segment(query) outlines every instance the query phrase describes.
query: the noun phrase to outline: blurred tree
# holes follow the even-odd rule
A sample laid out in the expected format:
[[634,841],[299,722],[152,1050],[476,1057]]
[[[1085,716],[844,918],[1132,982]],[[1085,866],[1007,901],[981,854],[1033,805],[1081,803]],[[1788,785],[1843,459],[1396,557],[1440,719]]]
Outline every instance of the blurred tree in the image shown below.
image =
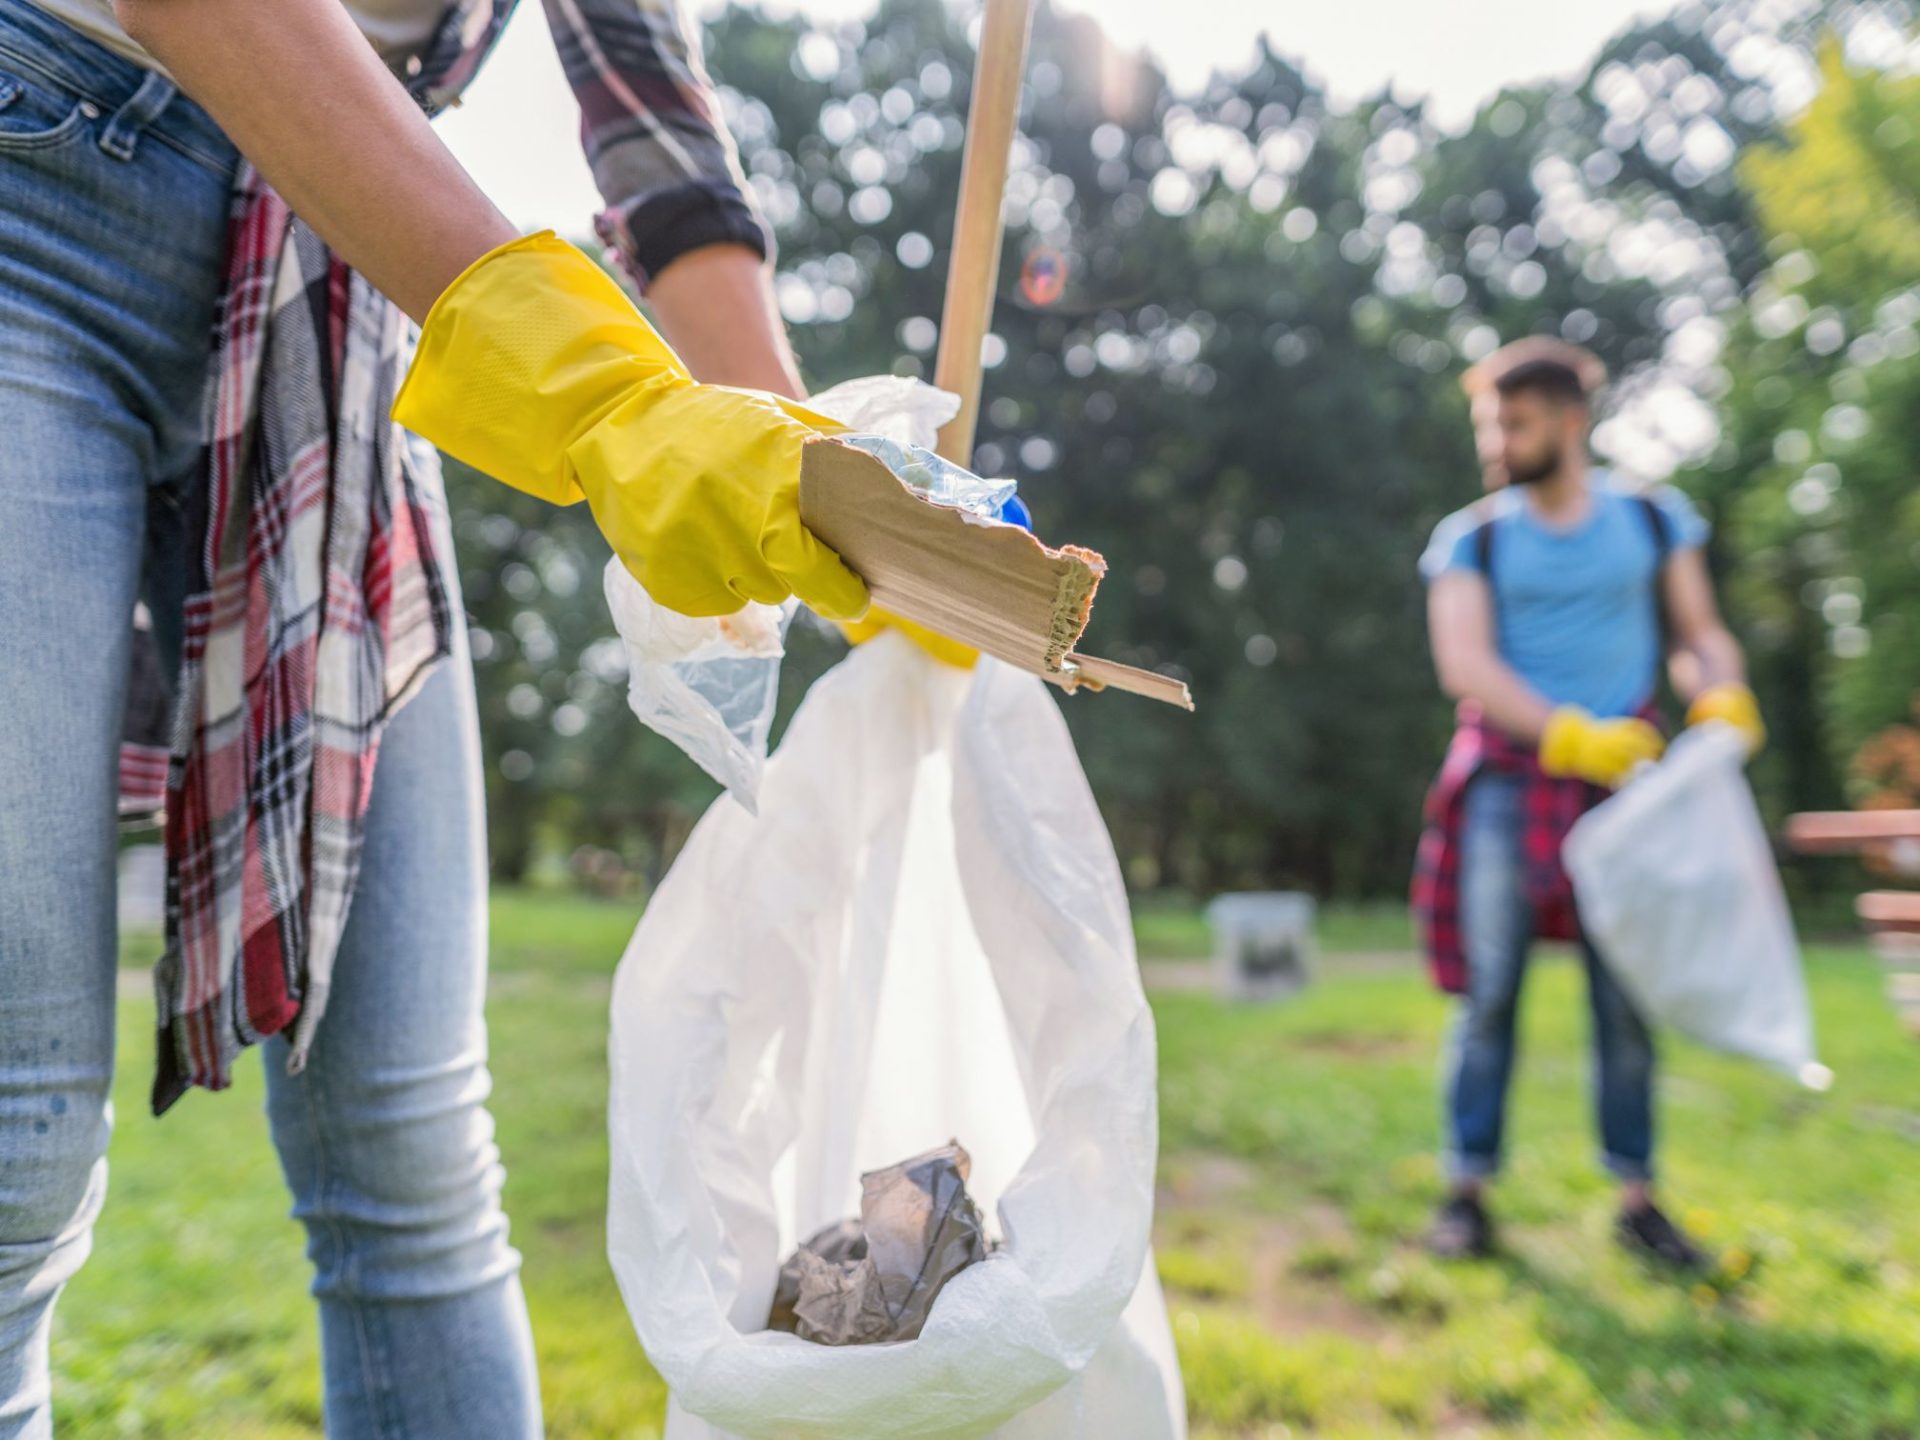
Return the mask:
[[[1108,46],[1095,22],[1040,10],[1005,213],[1008,241],[975,468],[1018,475],[1043,533],[1096,546],[1112,561],[1087,648],[1189,678],[1202,704],[1193,718],[1115,698],[1069,702],[1066,710],[1132,878],[1139,885],[1301,885],[1328,893],[1390,893],[1403,883],[1422,792],[1448,724],[1427,660],[1416,559],[1433,522],[1474,495],[1479,482],[1456,380],[1461,366],[1512,334],[1555,328],[1594,345],[1620,368],[1663,354],[1662,295],[1698,277],[1593,261],[1618,223],[1617,205],[1595,216],[1578,166],[1602,143],[1600,113],[1567,89],[1499,98],[1466,134],[1449,137],[1386,97],[1340,108],[1271,48],[1193,97],[1172,94],[1157,70]],[[781,232],[781,300],[814,377],[930,369],[971,58],[951,8],[937,0],[888,0],[871,20],[823,36],[797,20],[780,27],[735,10],[716,27],[712,50],[751,175]],[[1702,229],[1657,195],[1662,236]],[[1698,267],[1718,265],[1718,249],[1701,241]],[[1647,186],[1605,174],[1619,195]]]
[[[1725,0],[1624,32],[1580,79],[1498,95],[1457,135],[1387,95],[1339,105],[1264,41],[1252,64],[1181,96],[1143,59],[1116,51],[1090,18],[1039,10],[1004,213],[1007,236],[975,468],[1018,477],[1043,535],[1094,545],[1111,561],[1087,649],[1190,679],[1202,708],[1191,718],[1123,697],[1063,701],[1132,882],[1141,886],[1297,885],[1339,895],[1396,893],[1404,882],[1421,796],[1449,723],[1427,660],[1416,560],[1432,524],[1478,491],[1458,372],[1503,339],[1544,330],[1594,347],[1620,378],[1597,447],[1632,472],[1661,476],[1677,466],[1720,526],[1715,559],[1734,582],[1733,613],[1754,640],[1777,734],[1773,792],[1800,800],[1832,781],[1814,681],[1808,658],[1831,630],[1792,587],[1802,569],[1842,596],[1864,573],[1767,527],[1796,513],[1776,445],[1784,407],[1817,406],[1797,427],[1814,437],[1841,396],[1805,395],[1748,332],[1788,274],[1754,216],[1784,232],[1780,198],[1809,180],[1740,161],[1818,90],[1813,26],[1833,20],[1852,49],[1871,47],[1905,6],[1828,5],[1817,14],[1758,0]],[[884,0],[870,19],[825,26],[732,8],[714,21],[707,52],[746,171],[782,245],[776,293],[811,381],[931,372],[972,63],[965,8],[937,0]],[[512,497],[463,525],[488,735],[497,868],[521,874],[535,851],[592,842],[655,874],[713,788],[627,714],[595,577],[606,556],[584,513],[534,516]],[[1858,200],[1876,239],[1835,223],[1881,298],[1896,296],[1905,211]],[[797,626],[786,707],[837,652],[835,643]],[[1853,166],[1886,156],[1879,140],[1815,146],[1842,190]],[[1873,445],[1890,487],[1911,467]]]
[[1732,545],[1744,558],[1732,597],[1755,639],[1756,669],[1789,740],[1777,769],[1781,802],[1798,807],[1835,803],[1851,758],[1872,733],[1907,718],[1920,671],[1920,411],[1920,81],[1849,62],[1837,38],[1819,51],[1820,91],[1776,144],[1755,148],[1741,165],[1772,261],[1751,289],[1728,348],[1722,443],[1701,476],[1701,489],[1728,489]]

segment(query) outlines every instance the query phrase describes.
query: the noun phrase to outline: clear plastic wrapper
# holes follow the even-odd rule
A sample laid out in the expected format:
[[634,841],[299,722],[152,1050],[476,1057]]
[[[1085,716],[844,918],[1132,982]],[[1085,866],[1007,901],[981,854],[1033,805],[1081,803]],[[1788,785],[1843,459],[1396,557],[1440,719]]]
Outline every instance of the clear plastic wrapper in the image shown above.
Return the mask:
[[852,434],[840,437],[847,443],[874,455],[914,489],[932,501],[960,509],[968,515],[987,523],[1002,523],[1002,513],[1018,488],[1014,479],[987,480],[921,446],[871,434]]
[[616,558],[609,561],[604,574],[605,597],[628,656],[628,703],[638,718],[679,747],[753,813],[776,703],[785,632],[796,607],[792,600],[781,606],[750,604],[734,615],[714,618],[687,617],[657,604]]

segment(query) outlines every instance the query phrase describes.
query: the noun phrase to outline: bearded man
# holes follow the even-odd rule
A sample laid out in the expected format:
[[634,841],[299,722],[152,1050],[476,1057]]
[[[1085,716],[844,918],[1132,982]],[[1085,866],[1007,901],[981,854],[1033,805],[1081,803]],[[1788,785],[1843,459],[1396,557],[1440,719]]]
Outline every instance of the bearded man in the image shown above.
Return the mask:
[[1575,347],[1537,338],[1509,344],[1464,377],[1488,494],[1438,525],[1420,566],[1429,586],[1429,633],[1440,683],[1460,705],[1460,725],[1428,802],[1413,900],[1436,983],[1460,997],[1444,1066],[1445,1158],[1449,1189],[1428,1241],[1437,1254],[1454,1257],[1491,1254],[1495,1236],[1483,1193],[1500,1166],[1521,983],[1535,937],[1576,941],[1589,980],[1601,1161],[1622,1187],[1616,1236],[1627,1248],[1679,1269],[1698,1269],[1705,1257],[1653,1201],[1655,1049],[1645,1024],[1582,934],[1560,858],[1560,844],[1575,819],[1665,747],[1653,702],[1663,661],[1690,702],[1687,721],[1728,720],[1758,748],[1765,737],[1739,646],[1720,619],[1703,553],[1707,524],[1677,489],[1635,490],[1588,460],[1591,403],[1605,373],[1595,357]]

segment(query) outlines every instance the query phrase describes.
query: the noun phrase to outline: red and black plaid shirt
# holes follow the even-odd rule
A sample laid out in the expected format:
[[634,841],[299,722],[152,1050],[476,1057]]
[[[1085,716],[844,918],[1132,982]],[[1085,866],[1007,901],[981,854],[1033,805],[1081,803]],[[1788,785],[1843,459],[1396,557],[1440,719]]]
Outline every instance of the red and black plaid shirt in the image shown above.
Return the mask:
[[1533,907],[1537,938],[1572,940],[1579,935],[1571,884],[1561,863],[1561,846],[1575,821],[1609,792],[1579,779],[1549,777],[1541,768],[1534,748],[1510,738],[1486,722],[1475,705],[1461,705],[1459,723],[1426,802],[1411,891],[1412,908],[1433,981],[1444,993],[1461,994],[1467,990],[1468,967],[1460,921],[1461,838],[1467,786],[1483,768],[1524,778],[1522,854],[1524,893]]
[[[435,456],[390,421],[391,400],[411,348],[405,317],[326,249],[249,165],[235,180],[227,279],[215,332],[202,485],[196,492],[180,674],[168,729],[137,713],[122,761],[123,813],[149,813],[164,799],[168,867],[166,948],[154,972],[160,1029],[153,1109],[163,1111],[192,1085],[223,1089],[243,1048],[293,1025],[291,1067],[299,1068],[325,1008],[332,966],[358,875],[366,812],[383,724],[449,649],[453,615],[433,530],[444,504]],[[686,250],[724,241],[770,251],[680,0],[545,0],[560,57],[582,107],[582,139],[607,208],[596,224],[640,283]],[[407,87],[429,112],[458,97],[505,26],[515,0],[450,0],[431,41],[405,70]]]

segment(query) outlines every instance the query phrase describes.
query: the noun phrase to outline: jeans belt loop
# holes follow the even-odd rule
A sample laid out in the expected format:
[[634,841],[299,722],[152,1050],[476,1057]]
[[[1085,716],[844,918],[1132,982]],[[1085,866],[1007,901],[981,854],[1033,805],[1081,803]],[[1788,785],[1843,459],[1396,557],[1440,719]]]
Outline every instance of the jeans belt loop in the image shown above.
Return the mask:
[[163,111],[177,92],[174,83],[157,71],[148,71],[130,98],[110,117],[99,138],[99,149],[121,161],[130,160],[135,153],[139,136]]

